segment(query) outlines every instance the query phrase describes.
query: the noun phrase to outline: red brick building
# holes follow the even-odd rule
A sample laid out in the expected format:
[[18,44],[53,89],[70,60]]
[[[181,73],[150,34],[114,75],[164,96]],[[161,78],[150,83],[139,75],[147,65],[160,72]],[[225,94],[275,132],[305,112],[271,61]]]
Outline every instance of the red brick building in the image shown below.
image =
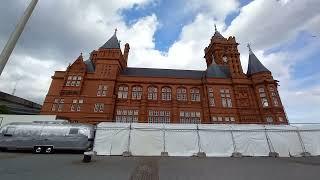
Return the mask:
[[204,57],[207,64],[207,69],[202,71],[188,70],[137,68],[127,67],[128,57],[130,46],[126,43],[123,53],[115,33],[102,47],[91,52],[89,60],[84,61],[81,54],[65,71],[56,71],[52,78],[52,82],[40,114],[56,114],[60,116],[67,117],[72,121],[94,123],[105,121],[128,122],[171,123],[261,123],[284,124],[288,123],[277,89],[278,81],[273,79],[271,72],[261,63],[249,47],[250,53],[247,73],[243,72],[240,60],[240,55],[237,48],[238,44],[234,37],[225,38],[216,30],[209,45],[204,49]]

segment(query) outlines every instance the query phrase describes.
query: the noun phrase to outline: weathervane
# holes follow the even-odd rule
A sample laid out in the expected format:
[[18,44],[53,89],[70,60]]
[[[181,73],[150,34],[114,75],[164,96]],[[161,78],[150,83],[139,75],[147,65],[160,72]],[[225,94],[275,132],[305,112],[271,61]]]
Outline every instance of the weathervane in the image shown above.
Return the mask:
[[216,33],[217,31],[217,27],[215,23],[214,25]]
[[114,34],[116,35],[117,31],[118,31],[116,27],[115,30]]
[[252,51],[250,43],[248,43],[247,46],[249,50],[250,53],[252,53]]

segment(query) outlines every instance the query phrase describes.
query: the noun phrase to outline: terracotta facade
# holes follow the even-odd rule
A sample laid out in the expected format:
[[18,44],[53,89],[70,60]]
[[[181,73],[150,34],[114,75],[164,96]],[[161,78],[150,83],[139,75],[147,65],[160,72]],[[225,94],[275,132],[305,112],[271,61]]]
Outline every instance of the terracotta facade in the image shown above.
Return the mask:
[[85,61],[81,55],[64,71],[56,71],[52,77],[51,85],[40,114],[54,114],[68,118],[74,122],[82,122],[94,124],[105,121],[157,123],[232,123],[289,124],[277,90],[278,81],[273,79],[271,72],[264,67],[250,49],[249,65],[251,70],[246,73],[243,72],[237,47],[238,45],[234,37],[224,38],[217,30],[204,51],[204,56],[208,69],[201,71],[152,69],[127,67],[128,56],[130,48],[126,43],[123,54],[115,33],[105,45],[92,52],[89,60]]

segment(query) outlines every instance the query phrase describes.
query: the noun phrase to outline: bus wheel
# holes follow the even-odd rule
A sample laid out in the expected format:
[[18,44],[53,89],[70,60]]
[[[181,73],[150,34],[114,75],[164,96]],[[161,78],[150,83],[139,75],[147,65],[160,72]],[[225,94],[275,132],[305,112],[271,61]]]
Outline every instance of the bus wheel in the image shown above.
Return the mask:
[[42,152],[42,148],[40,147],[35,147],[34,150],[35,153],[41,153]]
[[45,150],[46,153],[49,154],[53,152],[53,148],[51,147],[47,147]]

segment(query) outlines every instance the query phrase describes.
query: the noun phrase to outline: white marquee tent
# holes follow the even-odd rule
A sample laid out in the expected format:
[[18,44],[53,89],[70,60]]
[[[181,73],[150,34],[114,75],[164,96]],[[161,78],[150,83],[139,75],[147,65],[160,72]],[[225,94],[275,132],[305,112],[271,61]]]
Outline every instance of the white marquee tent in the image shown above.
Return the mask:
[[204,152],[208,156],[230,157],[234,153],[240,153],[244,156],[269,156],[270,151],[278,153],[280,157],[301,156],[309,153],[314,156],[320,155],[320,125],[303,125],[299,126],[285,125],[258,125],[254,124],[250,125],[220,124],[156,124],[132,123],[133,124],[124,123],[101,123],[97,125],[96,137],[93,150],[99,155],[121,155],[125,152],[129,152],[135,156],[159,156],[162,152],[166,152],[170,156],[191,156],[196,155],[200,152]]

